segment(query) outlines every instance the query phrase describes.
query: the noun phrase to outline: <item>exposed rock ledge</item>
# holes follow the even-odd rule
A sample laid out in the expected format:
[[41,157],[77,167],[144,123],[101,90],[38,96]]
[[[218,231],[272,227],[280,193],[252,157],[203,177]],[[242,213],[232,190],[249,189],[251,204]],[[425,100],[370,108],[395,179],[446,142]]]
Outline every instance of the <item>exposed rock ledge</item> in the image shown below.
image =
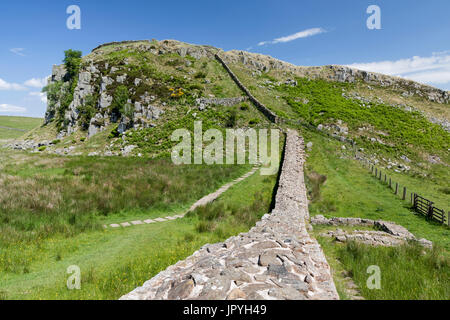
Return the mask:
[[329,231],[320,235],[327,237],[334,237],[337,241],[344,242],[351,240],[375,246],[395,246],[403,244],[408,241],[416,241],[423,246],[432,249],[433,243],[426,239],[418,239],[410,232],[405,228],[392,222],[359,218],[342,218],[336,217],[328,219],[321,215],[316,216],[311,218],[311,225],[324,225],[337,226],[341,225],[354,226],[373,226],[381,231],[355,230],[352,234],[339,229],[335,231]]
[[125,300],[167,299],[171,300],[182,299],[243,299],[247,300],[268,299],[339,299],[331,274],[329,266],[317,241],[311,238],[307,232],[305,222],[309,217],[303,170],[303,165],[305,160],[303,139],[294,131],[289,131],[287,136],[285,157],[280,178],[275,207],[271,214],[267,214],[248,232],[231,238],[222,243],[206,245],[185,260],[179,262],[163,271],[140,287],[120,299]]

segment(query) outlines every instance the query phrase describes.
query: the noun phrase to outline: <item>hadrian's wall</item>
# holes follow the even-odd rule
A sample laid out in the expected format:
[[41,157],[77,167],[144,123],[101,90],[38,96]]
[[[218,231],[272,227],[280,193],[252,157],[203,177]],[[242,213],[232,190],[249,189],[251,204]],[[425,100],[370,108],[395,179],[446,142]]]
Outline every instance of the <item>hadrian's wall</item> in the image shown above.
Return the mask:
[[309,236],[306,227],[306,221],[309,215],[303,169],[305,158],[303,140],[296,131],[290,130],[287,134],[284,160],[276,196],[275,207],[271,214],[266,214],[250,231],[228,239],[224,242],[206,245],[185,260],[169,267],[138,288],[121,298],[125,300],[140,300],[155,299],[160,300],[191,299],[243,299],[247,300],[272,299],[339,299],[331,274],[329,266],[317,241]]
[[241,82],[228,66],[221,57],[217,54],[216,53],[215,57],[223,66],[230,75],[231,77],[242,91],[248,96],[250,100],[258,109],[261,112],[272,122],[277,123],[279,122],[279,119],[275,113],[274,113],[264,105],[257,100],[251,93]]

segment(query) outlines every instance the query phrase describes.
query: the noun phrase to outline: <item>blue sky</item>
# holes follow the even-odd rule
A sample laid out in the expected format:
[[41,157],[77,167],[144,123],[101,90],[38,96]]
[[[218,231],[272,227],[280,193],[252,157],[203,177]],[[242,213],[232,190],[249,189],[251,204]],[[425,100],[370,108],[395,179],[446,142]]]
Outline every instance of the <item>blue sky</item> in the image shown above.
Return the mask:
[[[45,109],[45,97],[39,94],[45,77],[50,75],[52,65],[61,63],[63,51],[70,48],[80,50],[86,54],[99,44],[112,41],[146,39],[174,39],[196,44],[209,44],[226,50],[239,49],[266,54],[299,65],[322,65],[331,64],[352,65],[358,68],[403,76],[450,91],[450,0],[387,0],[342,0],[290,1],[280,0],[238,1],[232,0],[222,1],[200,0],[196,1],[102,0],[67,1],[63,0],[38,0],[20,1],[1,1],[0,9],[0,114],[14,115],[43,116]],[[78,5],[81,10],[81,30],[69,30],[66,26],[67,15],[66,8],[71,5]],[[378,5],[381,10],[381,30],[369,30],[365,24],[369,15],[365,12],[369,5]]]

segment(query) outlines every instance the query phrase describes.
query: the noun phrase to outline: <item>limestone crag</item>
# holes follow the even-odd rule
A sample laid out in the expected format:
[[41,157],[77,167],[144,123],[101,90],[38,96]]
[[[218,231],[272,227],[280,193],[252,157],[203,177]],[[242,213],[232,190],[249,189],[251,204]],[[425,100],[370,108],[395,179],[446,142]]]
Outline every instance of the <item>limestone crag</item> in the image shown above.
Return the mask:
[[250,231],[231,238],[222,243],[205,245],[191,256],[166,269],[140,287],[121,298],[123,300],[153,300],[200,299],[204,300],[215,299],[242,299],[247,300],[270,299],[339,299],[331,274],[329,266],[317,241],[311,238],[307,231],[305,221],[309,215],[303,172],[303,166],[305,159],[303,140],[295,131],[289,131],[287,135],[285,153],[276,199],[275,207],[271,214],[266,214]]
[[438,103],[450,103],[450,92],[446,91],[399,77],[384,75],[379,73],[364,71],[353,68],[347,66],[333,65],[314,67],[297,66],[274,58],[266,55],[237,50],[226,51],[219,54],[227,64],[241,64],[253,70],[257,75],[272,70],[276,70],[288,73],[292,73],[301,77],[307,77],[313,79],[326,79],[334,81],[355,83],[357,81],[362,81],[368,84],[377,85],[384,87],[388,87],[402,91],[404,96],[409,96],[416,95]]

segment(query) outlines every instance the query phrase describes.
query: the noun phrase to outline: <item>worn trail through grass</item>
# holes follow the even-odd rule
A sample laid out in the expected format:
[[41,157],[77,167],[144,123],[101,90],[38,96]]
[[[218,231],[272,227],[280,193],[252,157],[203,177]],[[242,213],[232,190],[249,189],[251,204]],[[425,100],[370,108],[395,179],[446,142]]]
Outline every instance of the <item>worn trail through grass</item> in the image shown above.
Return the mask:
[[143,220],[136,220],[129,222],[116,223],[102,226],[105,228],[114,228],[127,227],[137,225],[150,224],[158,222],[164,222],[171,221],[182,218],[187,214],[195,210],[196,208],[204,206],[214,201],[231,187],[236,184],[244,180],[255,173],[259,168],[255,166],[253,169],[241,177],[234,180],[224,185],[220,188],[214,192],[205,196],[193,204],[189,210],[185,213],[180,215],[168,216],[164,218],[149,219]]

